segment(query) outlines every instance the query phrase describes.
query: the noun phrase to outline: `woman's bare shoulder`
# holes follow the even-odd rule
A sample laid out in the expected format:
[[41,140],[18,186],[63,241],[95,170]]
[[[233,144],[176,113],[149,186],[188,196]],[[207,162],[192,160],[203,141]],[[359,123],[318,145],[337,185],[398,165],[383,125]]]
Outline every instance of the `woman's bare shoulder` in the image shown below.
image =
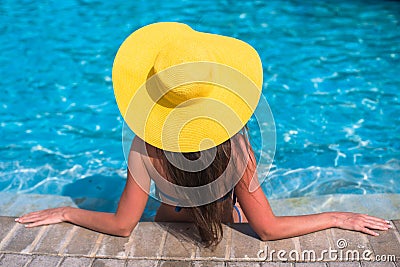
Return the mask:
[[235,155],[235,157],[241,158],[245,157],[245,161],[246,160],[249,154],[249,143],[248,139],[246,135],[241,133],[238,133],[231,138],[231,144],[233,155]]
[[139,137],[137,136],[135,136],[133,140],[131,145],[130,152],[136,152],[143,156],[150,156],[155,153],[155,148],[144,141]]

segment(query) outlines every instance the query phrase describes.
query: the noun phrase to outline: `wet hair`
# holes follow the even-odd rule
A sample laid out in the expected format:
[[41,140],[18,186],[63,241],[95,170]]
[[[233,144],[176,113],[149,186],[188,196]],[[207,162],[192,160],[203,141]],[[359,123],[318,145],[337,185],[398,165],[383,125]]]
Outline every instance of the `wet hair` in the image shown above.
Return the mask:
[[[187,187],[196,187],[205,185],[212,182],[222,175],[230,162],[232,146],[237,145],[237,138],[234,136],[216,147],[214,151],[210,149],[199,152],[181,153],[168,152],[168,158],[175,162],[181,160],[182,162],[182,155],[190,161],[194,161],[200,158],[206,161],[213,157],[212,163],[202,170],[194,172],[181,169],[170,162],[165,155],[165,151],[156,148],[157,154],[161,160],[163,168],[165,169],[168,180],[177,185]],[[233,222],[232,212],[233,208],[232,198],[229,197],[222,201],[217,200],[208,204],[186,208],[190,214],[201,238],[201,242],[204,246],[213,248],[222,240],[223,232],[222,223],[227,222]],[[244,153],[254,153],[248,140],[247,131],[247,126],[242,131],[236,134],[243,134],[246,140],[246,151],[241,151]],[[239,184],[244,185],[240,176],[236,181],[240,179]],[[246,157],[252,161],[255,157]],[[236,155],[241,158],[245,156],[241,155]],[[244,166],[248,166],[247,161]],[[229,217],[223,217],[227,215],[228,213]]]

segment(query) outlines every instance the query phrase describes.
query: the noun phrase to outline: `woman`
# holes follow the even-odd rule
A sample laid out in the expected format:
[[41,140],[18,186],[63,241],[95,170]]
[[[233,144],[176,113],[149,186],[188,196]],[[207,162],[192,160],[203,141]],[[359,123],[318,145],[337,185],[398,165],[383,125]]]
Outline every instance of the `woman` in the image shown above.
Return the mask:
[[[137,30],[122,44],[115,58],[113,69],[113,83],[118,106],[127,124],[136,135],[129,151],[127,179],[116,213],[98,212],[69,207],[63,207],[33,212],[20,217],[16,221],[30,227],[67,221],[99,232],[128,237],[139,221],[147,202],[151,178],[155,181],[158,195],[162,203],[155,216],[155,221],[176,221],[195,222],[205,246],[215,246],[223,236],[221,223],[248,222],[262,240],[273,240],[296,236],[333,227],[358,231],[372,235],[379,235],[374,230],[388,230],[390,224],[382,219],[362,214],[346,212],[329,212],[300,216],[275,216],[262,190],[257,183],[256,161],[247,137],[246,124],[256,107],[261,94],[262,82],[262,66],[257,52],[249,45],[236,39],[223,36],[198,32],[183,24],[175,23],[156,23]],[[255,190],[249,190],[251,184]]]

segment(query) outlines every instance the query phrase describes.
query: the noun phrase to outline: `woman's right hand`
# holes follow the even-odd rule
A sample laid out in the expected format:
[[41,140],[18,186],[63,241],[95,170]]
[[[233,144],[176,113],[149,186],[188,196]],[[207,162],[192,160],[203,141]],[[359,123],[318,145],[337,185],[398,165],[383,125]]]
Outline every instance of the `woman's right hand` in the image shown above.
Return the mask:
[[389,222],[383,219],[368,215],[364,214],[348,212],[335,212],[331,215],[333,215],[335,219],[335,226],[342,229],[358,231],[375,236],[377,236],[380,234],[370,229],[379,230],[387,230],[392,227]]

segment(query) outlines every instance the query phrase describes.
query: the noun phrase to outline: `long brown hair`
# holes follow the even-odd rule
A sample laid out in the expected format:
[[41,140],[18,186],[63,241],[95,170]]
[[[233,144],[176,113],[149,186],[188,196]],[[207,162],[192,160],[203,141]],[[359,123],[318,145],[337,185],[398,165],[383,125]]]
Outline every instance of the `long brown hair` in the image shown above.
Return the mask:
[[[215,158],[209,166],[197,172],[187,171],[177,167],[169,161],[162,150],[157,148],[156,150],[166,171],[169,180],[175,184],[180,186],[191,187],[203,186],[212,182],[223,174],[230,161],[232,146],[236,145],[232,138],[215,147],[217,151],[206,150],[199,152],[181,153],[187,159],[192,161],[197,160],[201,157],[206,161],[211,157]],[[202,242],[205,247],[215,247],[221,240],[223,236],[222,222],[233,222],[232,212],[233,208],[232,198],[226,198],[226,201],[215,201],[204,205],[187,208],[190,213],[197,228]],[[247,149],[246,153],[254,153],[248,140],[247,131],[247,126],[238,134],[243,133],[246,140]],[[168,152],[169,158],[176,162],[182,159],[180,153]],[[223,217],[229,213],[229,217]]]

